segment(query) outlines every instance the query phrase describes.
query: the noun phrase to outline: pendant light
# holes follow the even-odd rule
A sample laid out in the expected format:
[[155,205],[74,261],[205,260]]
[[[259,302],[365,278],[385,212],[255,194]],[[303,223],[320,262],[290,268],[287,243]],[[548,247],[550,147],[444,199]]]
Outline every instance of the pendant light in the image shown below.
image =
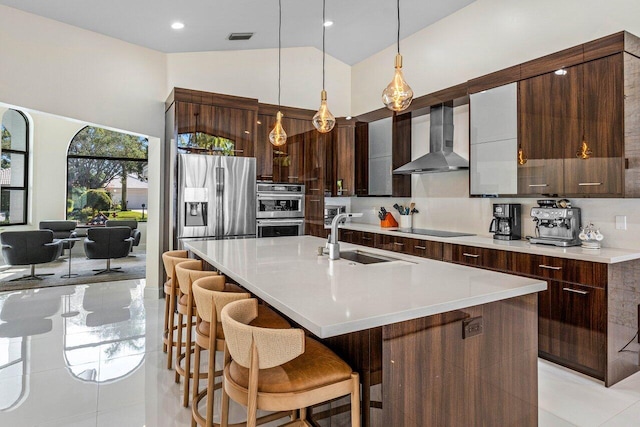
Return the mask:
[[398,112],[405,110],[411,103],[413,96],[413,92],[404,79],[402,72],[402,57],[400,53],[400,9],[399,4],[400,0],[397,0],[397,54],[395,60],[395,74],[390,84],[385,89],[382,94],[382,101],[388,109]]
[[280,110],[281,104],[280,96],[281,94],[281,34],[282,12],[281,0],[279,0],[279,12],[278,35],[278,110],[274,127],[269,134],[269,139],[273,146],[281,146],[286,143],[287,135],[282,125],[282,119],[283,115]]
[[336,120],[334,115],[329,110],[327,104],[327,93],[325,89],[325,59],[326,55],[325,50],[325,5],[326,0],[323,0],[322,31],[322,51],[323,55],[322,62],[322,80],[321,103],[320,108],[312,118],[312,122],[315,128],[321,133],[328,133],[334,128]]

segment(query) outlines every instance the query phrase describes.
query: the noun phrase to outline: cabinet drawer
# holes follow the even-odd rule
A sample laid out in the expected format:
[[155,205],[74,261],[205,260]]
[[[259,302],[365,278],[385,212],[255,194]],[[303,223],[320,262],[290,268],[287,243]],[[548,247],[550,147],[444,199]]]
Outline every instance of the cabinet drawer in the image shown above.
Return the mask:
[[367,232],[361,232],[360,242],[357,244],[360,244],[364,246],[373,247],[377,247],[376,242],[377,235],[375,233]]
[[410,253],[409,251],[412,245],[410,241],[415,240],[399,236],[383,235],[382,234],[377,236],[379,241],[377,246],[378,248],[390,251],[402,253]]
[[361,244],[362,232],[360,231],[344,229],[339,229],[339,241],[349,243],[357,244]]
[[566,282],[569,282],[598,287],[605,288],[607,281],[607,265],[600,263],[529,254],[515,253],[511,253],[511,269],[514,273],[539,277]]
[[437,242],[417,239],[411,238],[405,238],[407,247],[407,253],[413,255],[426,258],[438,260],[442,260],[443,246],[442,242]]
[[508,268],[508,261],[507,252],[503,251],[469,246],[449,244],[445,244],[444,251],[444,260],[446,261],[484,268],[495,270],[506,271]]

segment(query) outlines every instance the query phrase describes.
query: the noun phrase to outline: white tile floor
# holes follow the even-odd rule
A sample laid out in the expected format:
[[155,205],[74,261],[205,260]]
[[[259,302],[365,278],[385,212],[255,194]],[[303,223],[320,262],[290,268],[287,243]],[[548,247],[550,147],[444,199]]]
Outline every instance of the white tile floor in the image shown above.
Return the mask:
[[[166,357],[162,350],[161,336],[164,300],[144,298],[144,280],[117,282],[43,289],[0,294],[0,426],[14,427],[35,426],[95,427],[190,426],[190,410],[179,406],[180,386],[174,383],[172,371],[165,369]],[[539,361],[539,426],[640,426],[640,374],[635,375],[608,389],[602,383],[545,361]],[[242,408],[236,408],[237,415],[242,413]]]

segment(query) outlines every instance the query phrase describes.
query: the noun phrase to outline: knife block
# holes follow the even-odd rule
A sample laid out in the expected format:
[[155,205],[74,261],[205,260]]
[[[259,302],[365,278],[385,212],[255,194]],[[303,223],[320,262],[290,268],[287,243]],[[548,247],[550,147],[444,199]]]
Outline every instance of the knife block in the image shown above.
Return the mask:
[[385,228],[398,227],[398,223],[390,212],[387,212],[385,217],[380,223],[381,227]]

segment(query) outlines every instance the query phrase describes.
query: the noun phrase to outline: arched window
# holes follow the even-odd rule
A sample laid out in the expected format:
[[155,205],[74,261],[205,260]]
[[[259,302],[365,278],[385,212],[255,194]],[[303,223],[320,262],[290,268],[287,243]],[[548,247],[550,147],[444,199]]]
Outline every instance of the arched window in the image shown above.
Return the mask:
[[146,220],[147,190],[148,140],[142,137],[131,135],[91,126],[87,126],[78,132],[71,141],[67,156],[67,218],[86,223],[100,214],[110,218]]
[[2,117],[0,128],[1,145],[0,166],[0,225],[21,225],[27,222],[28,155],[29,143],[29,130],[28,121],[24,114],[16,110],[10,109],[5,111]]

